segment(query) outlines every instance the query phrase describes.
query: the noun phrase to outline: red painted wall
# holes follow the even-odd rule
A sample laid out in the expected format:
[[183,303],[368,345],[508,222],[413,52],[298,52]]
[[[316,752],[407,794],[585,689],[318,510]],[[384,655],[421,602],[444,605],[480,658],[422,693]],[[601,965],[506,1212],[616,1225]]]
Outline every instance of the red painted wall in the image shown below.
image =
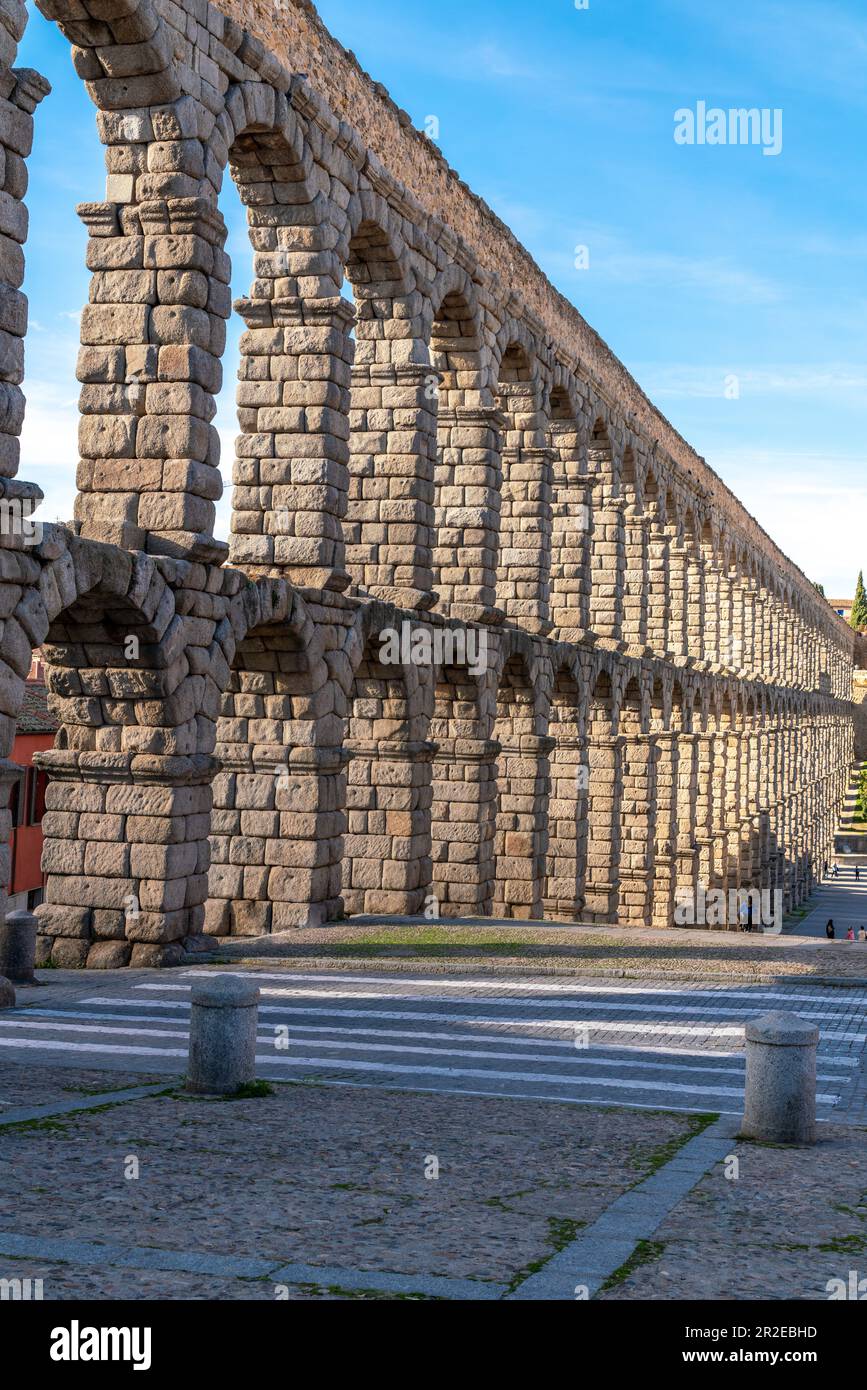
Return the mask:
[[[10,840],[12,861],[10,893],[19,893],[42,887],[44,880],[40,864],[43,841],[41,823],[22,825],[14,828]],[[16,735],[10,759],[25,768],[32,768],[34,752],[51,749],[54,743],[54,735],[50,733],[20,734]]]

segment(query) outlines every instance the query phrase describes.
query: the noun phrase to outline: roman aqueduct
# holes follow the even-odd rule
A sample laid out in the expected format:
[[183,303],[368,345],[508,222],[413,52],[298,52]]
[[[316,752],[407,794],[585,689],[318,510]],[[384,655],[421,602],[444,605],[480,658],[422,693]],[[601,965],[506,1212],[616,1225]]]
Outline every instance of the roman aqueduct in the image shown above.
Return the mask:
[[[42,645],[59,730],[50,770],[39,957],[65,966],[172,965],[209,935],[272,933],[359,913],[516,917],[668,925],[679,886],[782,888],[788,904],[801,901],[828,846],[852,754],[852,633],[664,418],[498,219],[323,26],[305,0],[36,0],[69,40],[74,68],[91,96],[108,169],[105,201],[83,203],[92,291],[81,324],[80,468],[75,522],[3,537],[0,552],[0,728],[8,758],[32,649]],[[27,18],[22,0],[0,0],[0,311],[0,481],[7,505],[30,506],[39,482],[17,479],[27,305],[23,296],[26,166],[44,80],[12,65]],[[237,308],[244,320],[231,543],[213,538],[220,447],[212,422],[231,300],[220,189],[228,175],[248,208],[254,281]]]

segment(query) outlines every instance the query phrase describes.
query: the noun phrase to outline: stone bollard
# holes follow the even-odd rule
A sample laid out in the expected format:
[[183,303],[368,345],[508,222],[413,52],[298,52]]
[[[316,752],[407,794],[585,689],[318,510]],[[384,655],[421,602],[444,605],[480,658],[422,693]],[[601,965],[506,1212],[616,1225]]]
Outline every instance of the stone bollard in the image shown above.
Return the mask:
[[255,1079],[255,1065],[259,988],[252,980],[226,975],[218,975],[197,981],[192,986],[189,1044],[189,1061],[186,1089],[197,1094],[224,1095],[233,1094]]
[[13,984],[26,985],[38,983],[35,976],[35,964],[37,921],[35,915],[25,910],[18,910],[8,914],[0,927],[0,976],[6,976]]
[[816,1058],[820,1030],[792,1013],[772,1011],[746,1024],[746,1068],[745,1111],[741,1131],[743,1137],[786,1144],[813,1144],[816,1139]]

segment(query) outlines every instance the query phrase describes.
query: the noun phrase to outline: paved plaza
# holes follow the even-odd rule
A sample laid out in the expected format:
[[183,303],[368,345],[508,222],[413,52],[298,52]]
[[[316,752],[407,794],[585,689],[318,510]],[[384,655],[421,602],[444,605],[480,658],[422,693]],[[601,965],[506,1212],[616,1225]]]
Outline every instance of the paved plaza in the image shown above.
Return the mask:
[[[175,972],[44,972],[42,986],[20,990],[17,1007],[0,1015],[0,1175],[9,1198],[0,1227],[0,1279],[41,1279],[44,1298],[569,1300],[589,1298],[828,1298],[827,1283],[859,1268],[867,1206],[863,1145],[867,1116],[867,988],[845,984],[621,982],[533,975],[388,972],[381,968],[316,971],[270,962],[255,970],[232,967],[260,984],[257,1074],[271,1091],[232,1101],[197,1100],[183,1093],[190,992],[194,980],[226,967],[192,967]],[[784,1149],[736,1140],[743,1105],[745,1021],[771,1009],[792,1009],[821,1028],[818,1067],[819,1144],[813,1149]]]

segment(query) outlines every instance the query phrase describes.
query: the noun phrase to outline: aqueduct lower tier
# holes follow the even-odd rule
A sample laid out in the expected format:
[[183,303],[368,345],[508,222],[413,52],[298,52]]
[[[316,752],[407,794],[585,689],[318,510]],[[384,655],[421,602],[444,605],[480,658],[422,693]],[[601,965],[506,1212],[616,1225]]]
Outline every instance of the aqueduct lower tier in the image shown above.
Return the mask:
[[[92,967],[175,963],[206,934],[262,934],[356,913],[488,915],[670,925],[677,890],[760,887],[800,902],[829,846],[852,752],[852,634],[664,418],[505,228],[322,26],[307,0],[36,0],[68,38],[106,149],[107,199],[83,204],[92,292],[82,318],[79,493],[71,526],[7,526],[0,542],[0,733],[8,756],[32,648],[42,645],[60,730],[50,769],[39,959]],[[25,190],[35,108],[48,89],[37,73],[12,67],[27,17],[21,0],[0,0],[0,480],[4,509],[21,520],[41,490],[17,476],[23,393]],[[245,300],[231,548],[213,537],[220,448],[213,422],[231,294],[219,191],[228,168],[248,209],[255,279]]]

